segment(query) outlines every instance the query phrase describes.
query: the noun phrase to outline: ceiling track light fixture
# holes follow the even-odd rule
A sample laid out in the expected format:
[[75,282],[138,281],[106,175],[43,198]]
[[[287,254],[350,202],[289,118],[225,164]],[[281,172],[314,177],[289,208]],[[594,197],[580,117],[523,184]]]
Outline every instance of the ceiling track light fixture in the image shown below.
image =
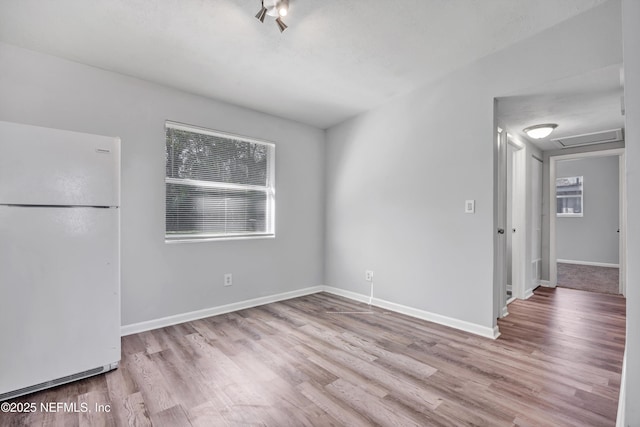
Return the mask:
[[530,137],[534,139],[540,139],[545,138],[551,134],[558,126],[557,124],[553,123],[546,124],[541,124],[528,127],[522,130]]
[[275,21],[281,33],[285,31],[287,29],[287,25],[282,21],[280,17],[278,17]]
[[275,21],[281,33],[287,29],[287,25],[282,21],[282,17],[286,16],[288,14],[289,4],[289,0],[262,0],[261,4],[261,8],[255,17],[263,23],[266,15],[276,17]]
[[264,4],[263,3],[261,10],[257,13],[255,17],[263,23],[267,12],[267,10],[264,6]]

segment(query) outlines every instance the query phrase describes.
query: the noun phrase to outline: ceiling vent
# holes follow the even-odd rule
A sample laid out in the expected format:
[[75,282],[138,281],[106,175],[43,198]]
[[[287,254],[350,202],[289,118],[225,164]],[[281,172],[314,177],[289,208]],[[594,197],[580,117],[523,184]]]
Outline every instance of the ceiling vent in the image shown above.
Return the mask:
[[598,132],[553,139],[551,141],[559,143],[562,148],[565,148],[604,143],[623,141],[623,132],[621,128]]

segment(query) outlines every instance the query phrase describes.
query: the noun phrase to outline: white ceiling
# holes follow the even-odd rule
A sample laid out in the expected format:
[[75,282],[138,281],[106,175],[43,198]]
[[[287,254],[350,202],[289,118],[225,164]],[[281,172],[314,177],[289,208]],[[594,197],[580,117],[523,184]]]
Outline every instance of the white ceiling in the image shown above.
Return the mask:
[[[620,73],[622,68],[621,64],[549,83],[514,96],[498,98],[498,111],[499,123],[510,132],[535,144],[544,151],[562,148],[559,144],[551,141],[552,139],[620,128],[624,128],[624,117],[622,113],[622,100],[623,90]],[[555,123],[559,126],[550,136],[541,140],[530,139],[521,131],[526,127],[543,123]]]
[[0,41],[66,58],[317,126],[326,128],[387,101],[491,53],[528,37],[605,1],[595,0],[291,0],[289,15],[284,20],[290,28],[281,35],[270,16],[261,24],[254,16],[260,8],[260,0],[0,0]]

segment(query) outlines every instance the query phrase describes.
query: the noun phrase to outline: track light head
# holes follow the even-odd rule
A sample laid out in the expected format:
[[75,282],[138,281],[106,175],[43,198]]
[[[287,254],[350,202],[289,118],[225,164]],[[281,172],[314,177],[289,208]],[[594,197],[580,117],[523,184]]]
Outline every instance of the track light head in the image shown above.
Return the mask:
[[287,29],[287,25],[282,21],[280,17],[278,17],[275,21],[281,33],[285,31]]
[[261,9],[256,15],[255,17],[263,23],[267,12],[267,10],[263,5]]

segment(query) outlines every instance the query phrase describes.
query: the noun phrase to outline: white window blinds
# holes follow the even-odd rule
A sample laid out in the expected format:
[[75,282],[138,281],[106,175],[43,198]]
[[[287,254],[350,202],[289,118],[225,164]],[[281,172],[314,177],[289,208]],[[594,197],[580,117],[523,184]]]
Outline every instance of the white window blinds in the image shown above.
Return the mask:
[[557,178],[556,181],[557,216],[560,217],[583,217],[583,176],[577,176],[575,177],[565,177]]
[[215,239],[220,238],[274,236],[274,212],[275,202],[274,179],[274,164],[275,146],[270,143],[166,121],[166,232],[165,237],[166,241]]

